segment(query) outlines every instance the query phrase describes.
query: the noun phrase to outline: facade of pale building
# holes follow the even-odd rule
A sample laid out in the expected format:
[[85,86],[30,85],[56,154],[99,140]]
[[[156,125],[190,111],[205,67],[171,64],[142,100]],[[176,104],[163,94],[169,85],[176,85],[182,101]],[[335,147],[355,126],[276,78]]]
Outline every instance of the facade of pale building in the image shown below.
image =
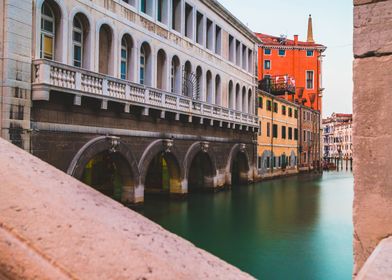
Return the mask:
[[259,118],[259,130],[257,140],[257,174],[259,179],[298,173],[297,163],[299,132],[298,128],[299,120],[299,105],[275,96],[263,91],[258,91],[257,109]]
[[353,153],[352,148],[353,145],[352,140],[352,114],[333,113],[329,118],[323,119],[323,158],[336,158],[341,157],[345,159],[349,159],[353,157]]
[[[215,187],[230,185],[234,178],[252,182],[255,168],[255,158],[253,146],[254,133],[258,131],[258,121],[255,109],[257,49],[260,42],[254,34],[216,1],[198,0],[98,0],[94,1],[72,0],[31,0],[21,1],[5,0],[0,16],[4,27],[0,29],[0,73],[3,79],[0,88],[1,120],[1,137],[6,139],[81,180],[88,182],[111,180],[122,182],[121,201],[142,202],[145,189],[183,193],[188,192],[188,185]],[[113,176],[101,178],[97,175],[113,172]],[[200,166],[204,166],[200,172],[192,172]],[[96,189],[107,189],[107,184]],[[111,162],[105,167],[101,162]]]

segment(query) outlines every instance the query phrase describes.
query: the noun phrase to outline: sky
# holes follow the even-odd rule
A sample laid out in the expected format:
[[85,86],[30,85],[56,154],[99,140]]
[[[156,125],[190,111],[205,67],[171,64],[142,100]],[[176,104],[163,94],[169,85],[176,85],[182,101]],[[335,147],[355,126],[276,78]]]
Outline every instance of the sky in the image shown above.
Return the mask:
[[323,63],[323,87],[325,88],[323,100],[323,116],[325,117],[335,112],[348,113],[352,113],[352,93],[353,89],[352,74],[353,51],[352,49],[353,11],[352,1],[346,0],[331,0],[327,1],[315,0],[224,0],[218,1],[253,31],[278,36],[282,34],[287,35],[289,39],[293,39],[294,34],[299,34],[299,40],[306,41],[308,15],[312,14],[314,38],[316,42],[327,46]]

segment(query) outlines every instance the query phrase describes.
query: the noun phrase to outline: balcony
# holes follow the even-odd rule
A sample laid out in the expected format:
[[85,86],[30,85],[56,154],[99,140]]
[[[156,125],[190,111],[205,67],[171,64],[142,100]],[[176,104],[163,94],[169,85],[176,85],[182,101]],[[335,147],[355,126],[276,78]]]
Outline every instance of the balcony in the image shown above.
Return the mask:
[[107,109],[107,102],[110,101],[124,104],[124,111],[129,113],[131,106],[138,106],[144,108],[143,114],[148,115],[149,109],[153,109],[160,110],[162,118],[168,112],[175,113],[178,120],[180,115],[185,115],[189,117],[189,121],[192,121],[192,117],[196,117],[200,118],[201,123],[205,120],[210,120],[211,126],[215,121],[219,122],[221,127],[225,123],[227,127],[244,129],[248,130],[250,128],[254,131],[258,129],[258,120],[257,116],[244,113],[193,99],[188,97],[167,92],[154,88],[148,87],[75,67],[44,59],[33,60],[34,72],[32,90],[32,100],[49,100],[49,95],[50,91],[63,92],[74,94],[74,105],[81,105],[82,96],[92,97],[102,100],[101,109]]
[[296,90],[295,86],[295,82],[293,78],[286,75],[279,75],[281,76],[276,76],[266,77],[263,79],[259,81],[259,89],[269,93],[277,96],[281,95],[285,95],[287,94],[291,95],[295,94]]

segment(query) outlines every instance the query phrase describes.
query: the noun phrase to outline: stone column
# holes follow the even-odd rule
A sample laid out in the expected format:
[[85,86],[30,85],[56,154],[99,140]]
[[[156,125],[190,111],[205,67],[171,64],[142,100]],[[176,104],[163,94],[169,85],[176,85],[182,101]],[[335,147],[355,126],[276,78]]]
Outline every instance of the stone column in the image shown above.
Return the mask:
[[392,146],[392,115],[390,111],[392,107],[391,89],[392,79],[392,46],[391,42],[392,34],[392,1],[374,1],[354,0],[354,78],[353,117],[354,121],[353,132],[353,143],[355,152],[354,169],[355,182],[354,215],[354,275],[356,275],[379,242],[384,238],[392,234],[392,174],[389,162]]
[[33,27],[33,6],[32,1],[2,1],[0,12],[0,21],[3,27],[0,30],[0,40],[2,43],[0,49],[0,75],[1,79],[0,86],[0,119],[1,137],[26,150],[29,151],[30,147],[30,130],[31,90],[31,83]]

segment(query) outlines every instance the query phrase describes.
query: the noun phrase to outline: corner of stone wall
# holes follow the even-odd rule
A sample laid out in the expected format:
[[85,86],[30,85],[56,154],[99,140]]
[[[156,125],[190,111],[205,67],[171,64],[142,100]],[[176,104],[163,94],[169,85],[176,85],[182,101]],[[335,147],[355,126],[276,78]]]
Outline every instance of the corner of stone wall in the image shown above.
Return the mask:
[[355,190],[353,211],[354,231],[354,276],[356,275],[379,242],[387,236],[392,234],[392,174],[390,167],[390,161],[392,137],[392,116],[391,112],[392,104],[391,92],[392,78],[392,1],[372,0],[354,0],[354,54],[355,60],[353,65],[354,77],[353,112],[354,123],[353,128],[353,142],[356,159],[354,163]]

